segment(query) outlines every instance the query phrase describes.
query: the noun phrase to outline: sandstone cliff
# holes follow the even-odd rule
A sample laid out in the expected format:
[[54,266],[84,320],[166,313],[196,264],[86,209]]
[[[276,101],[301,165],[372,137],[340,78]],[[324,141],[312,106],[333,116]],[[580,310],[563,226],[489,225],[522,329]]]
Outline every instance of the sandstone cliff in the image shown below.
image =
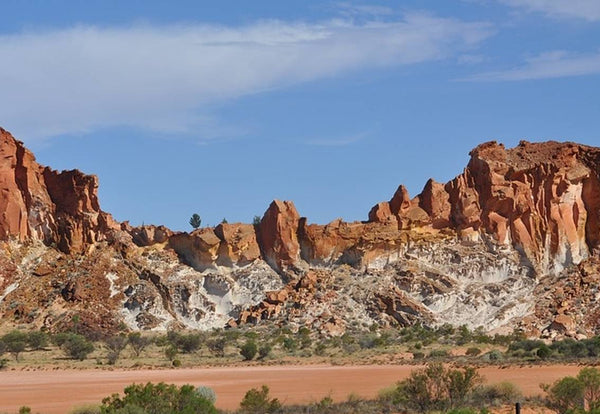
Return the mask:
[[325,225],[309,224],[290,201],[272,201],[259,224],[222,224],[214,228],[202,228],[189,233],[172,231],[163,226],[131,227],[127,222],[118,224],[99,207],[96,178],[77,171],[57,172],[38,164],[32,154],[6,131],[0,129],[0,240],[5,240],[0,253],[0,313],[5,320],[29,323],[58,329],[77,313],[88,326],[110,330],[123,323],[133,329],[164,329],[177,326],[204,329],[273,319],[293,325],[308,325],[332,335],[341,334],[349,324],[364,326],[374,324],[448,323],[495,330],[521,327],[533,335],[586,335],[600,331],[597,279],[600,267],[600,149],[569,143],[523,143],[510,150],[495,142],[484,143],[471,151],[471,159],[462,174],[445,184],[429,180],[420,194],[412,198],[401,184],[390,200],[375,204],[365,222],[345,222],[339,219]]

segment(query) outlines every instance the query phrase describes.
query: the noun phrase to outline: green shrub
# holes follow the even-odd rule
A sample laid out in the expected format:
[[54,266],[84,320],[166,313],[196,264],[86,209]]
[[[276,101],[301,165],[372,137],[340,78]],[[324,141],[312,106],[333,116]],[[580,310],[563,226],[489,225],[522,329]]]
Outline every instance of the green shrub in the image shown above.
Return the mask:
[[467,349],[465,355],[469,356],[473,356],[473,357],[478,355],[482,352],[481,351],[479,348],[475,347],[471,347]]
[[27,340],[29,347],[33,350],[40,350],[45,348],[48,344],[48,337],[47,333],[40,331],[32,331],[28,333]]
[[94,351],[94,347],[93,343],[87,340],[84,336],[77,334],[69,334],[64,341],[61,346],[61,348],[65,354],[68,357],[82,361],[86,359],[89,354]]
[[240,353],[246,361],[252,360],[254,358],[258,351],[256,343],[252,340],[247,340],[240,348]]
[[431,358],[445,358],[449,356],[448,352],[447,350],[437,349],[438,350],[434,350],[430,351],[429,356]]
[[216,414],[217,411],[213,403],[196,392],[196,388],[190,385],[184,385],[178,388],[177,385],[161,383],[155,385],[151,383],[145,385],[139,384],[135,384],[125,388],[123,398],[116,394],[103,400],[101,410],[102,414],[126,414],[141,413],[164,414]]
[[398,383],[394,395],[393,401],[401,406],[404,410],[424,412],[433,411],[444,411],[461,406],[472,393],[477,384],[481,382],[481,378],[474,368],[466,368],[460,369],[446,368],[440,363],[430,363],[424,369],[413,370],[408,378]]
[[495,384],[483,385],[477,388],[474,393],[473,400],[476,403],[485,406],[497,406],[511,404],[522,400],[523,396],[521,392],[517,386],[509,382],[503,382]]
[[151,339],[147,337],[142,336],[140,332],[133,332],[128,335],[128,343],[134,353],[136,357],[139,357],[141,353],[146,347],[150,345]]
[[16,361],[20,360],[19,359],[19,355],[25,350],[27,345],[28,336],[26,333],[16,330],[14,330],[2,336],[0,340],[4,343],[6,351],[7,351],[13,355]]
[[271,399],[269,395],[269,387],[263,384],[260,390],[253,388],[246,393],[240,404],[240,411],[245,414],[260,414],[273,413],[277,411],[282,407],[277,398]]
[[259,359],[263,359],[267,357],[271,352],[272,351],[272,347],[270,344],[266,343],[267,344],[262,345],[258,350]]
[[177,359],[174,359],[172,362],[172,366],[178,368],[176,367],[181,367],[182,363],[181,360]]
[[203,398],[214,404],[215,403],[217,398],[216,395],[215,391],[211,388],[206,386],[200,386],[196,388],[196,393]]
[[101,410],[100,406],[96,405],[85,405],[83,406],[77,407],[72,410],[71,410],[69,414],[101,414]]
[[226,354],[224,352],[226,344],[226,340],[224,338],[220,337],[218,338],[209,339],[206,343],[206,344],[208,348],[215,356],[222,357]]
[[175,358],[178,353],[176,346],[172,345],[170,345],[166,347],[164,353],[165,353],[165,357],[170,361],[174,361]]

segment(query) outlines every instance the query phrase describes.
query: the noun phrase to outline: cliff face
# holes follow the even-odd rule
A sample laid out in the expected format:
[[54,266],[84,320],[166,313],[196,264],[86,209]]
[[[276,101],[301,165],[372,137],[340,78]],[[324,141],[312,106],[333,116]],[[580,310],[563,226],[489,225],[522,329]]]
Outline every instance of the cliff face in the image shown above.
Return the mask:
[[77,170],[58,172],[38,164],[32,153],[6,131],[0,128],[0,241],[15,238],[21,241],[30,240],[39,240],[48,245],[54,244],[64,253],[80,253],[93,243],[104,240],[111,229],[116,227],[110,216],[100,210],[97,195],[98,182],[95,176],[85,175]]
[[6,242],[0,252],[0,313],[4,318],[51,327],[63,325],[69,314],[87,315],[89,326],[103,325],[107,330],[123,322],[133,329],[163,329],[180,326],[202,329],[274,319],[287,323],[308,325],[333,335],[342,333],[347,325],[428,323],[483,326],[488,330],[521,327],[534,335],[584,335],[600,331],[600,311],[594,287],[600,270],[600,149],[569,143],[523,143],[510,150],[492,141],[476,147],[464,172],[444,185],[429,179],[420,194],[412,198],[401,184],[390,200],[376,204],[368,214],[368,221],[347,223],[339,219],[325,225],[309,224],[290,201],[273,201],[258,224],[233,223],[178,234],[162,226],[131,227],[128,223],[117,223],[99,208],[96,177],[76,171],[57,172],[37,164],[32,154],[4,130],[0,131],[0,238]]

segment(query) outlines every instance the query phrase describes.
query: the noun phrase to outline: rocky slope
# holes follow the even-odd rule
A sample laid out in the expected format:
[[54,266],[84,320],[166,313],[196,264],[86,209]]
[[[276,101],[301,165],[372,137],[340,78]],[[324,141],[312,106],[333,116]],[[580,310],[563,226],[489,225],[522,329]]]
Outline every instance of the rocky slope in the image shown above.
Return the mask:
[[273,201],[258,224],[226,224],[178,234],[162,226],[131,227],[128,223],[117,223],[98,206],[96,178],[76,171],[57,172],[37,164],[32,154],[4,130],[0,130],[2,160],[0,164],[0,240],[0,314],[5,321],[59,329],[75,322],[91,330],[112,330],[124,325],[132,329],[206,328],[270,321],[295,327],[305,325],[330,335],[340,335],[347,327],[366,328],[373,324],[449,323],[493,330],[520,328],[535,336],[586,336],[599,331],[600,209],[600,149],[569,143],[523,143],[510,150],[493,141],[476,147],[464,172],[444,185],[429,179],[421,193],[412,199],[402,185],[389,201],[379,203],[370,210],[368,221],[348,223],[338,219],[326,225],[309,224],[290,201]]

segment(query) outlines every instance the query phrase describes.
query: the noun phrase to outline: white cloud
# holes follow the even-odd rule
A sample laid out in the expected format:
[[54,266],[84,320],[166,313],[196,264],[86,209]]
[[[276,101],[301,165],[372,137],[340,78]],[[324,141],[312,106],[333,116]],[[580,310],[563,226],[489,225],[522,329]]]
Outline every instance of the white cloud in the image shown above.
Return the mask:
[[334,147],[345,146],[356,143],[363,140],[372,135],[371,131],[367,131],[344,137],[328,138],[320,138],[314,139],[307,141],[307,145],[319,146]]
[[514,7],[524,8],[530,11],[541,12],[554,17],[562,17],[577,18],[592,21],[600,21],[600,0],[500,0],[501,2]]
[[340,75],[348,71],[411,64],[446,58],[471,48],[491,34],[488,24],[438,18],[422,14],[408,14],[401,20],[390,22],[368,22],[360,25],[344,20],[334,20],[313,24],[266,21],[240,27],[201,25],[160,27],[144,26],[109,28],[83,26],[54,31],[21,33],[0,36],[0,85],[2,92],[0,107],[3,125],[25,139],[45,138],[61,134],[76,134],[114,126],[127,126],[174,134],[191,134],[203,126],[212,106],[246,95],[298,83]]
[[526,60],[526,64],[519,67],[502,71],[496,71],[478,74],[464,80],[485,81],[518,81],[536,79],[542,79],[600,74],[600,52],[592,54],[582,55],[574,55],[564,51],[547,52]]

